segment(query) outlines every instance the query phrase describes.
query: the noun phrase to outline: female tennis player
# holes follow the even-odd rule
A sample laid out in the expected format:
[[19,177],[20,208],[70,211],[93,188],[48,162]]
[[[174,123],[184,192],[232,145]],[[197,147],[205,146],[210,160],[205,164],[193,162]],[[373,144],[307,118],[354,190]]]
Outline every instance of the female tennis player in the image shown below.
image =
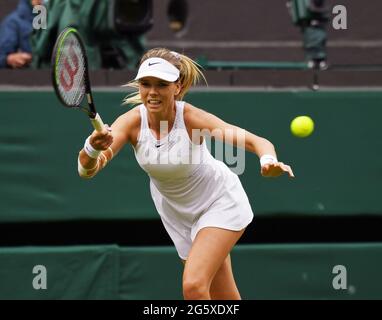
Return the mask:
[[109,162],[125,144],[130,143],[133,147],[136,159],[141,167],[150,176],[150,189],[152,198],[166,230],[175,244],[178,254],[184,263],[183,284],[184,299],[241,299],[234,278],[231,265],[230,252],[243,233],[246,227],[254,219],[250,203],[238,177],[222,162],[213,158],[206,145],[207,133],[216,138],[238,145],[241,138],[244,142],[243,148],[260,156],[261,174],[265,177],[276,177],[286,173],[294,177],[291,167],[278,161],[273,144],[261,137],[227,123],[215,116],[182,100],[192,84],[204,77],[194,61],[184,55],[173,52],[163,48],[156,48],[148,51],[142,58],[137,75],[130,84],[140,91],[128,96],[125,102],[136,106],[121,116],[109,127],[100,132],[95,131],[86,139],[84,147],[79,153],[78,168],[81,177],[91,178]]

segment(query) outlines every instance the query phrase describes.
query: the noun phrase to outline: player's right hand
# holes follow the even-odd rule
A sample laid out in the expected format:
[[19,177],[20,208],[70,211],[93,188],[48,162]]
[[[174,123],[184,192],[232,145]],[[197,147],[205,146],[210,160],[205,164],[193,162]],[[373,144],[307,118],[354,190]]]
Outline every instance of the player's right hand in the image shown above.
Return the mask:
[[90,141],[89,141],[92,147],[97,150],[107,150],[113,142],[113,136],[111,128],[106,124],[101,132],[96,131],[96,130],[91,134]]

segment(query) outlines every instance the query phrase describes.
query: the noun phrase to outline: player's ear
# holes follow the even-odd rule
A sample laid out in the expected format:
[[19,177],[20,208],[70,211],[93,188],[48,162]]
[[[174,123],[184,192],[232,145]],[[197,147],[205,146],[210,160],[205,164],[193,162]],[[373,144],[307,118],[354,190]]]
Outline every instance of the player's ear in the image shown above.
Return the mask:
[[182,87],[180,82],[179,81],[174,84],[176,85],[175,96],[176,96],[180,94],[181,90]]

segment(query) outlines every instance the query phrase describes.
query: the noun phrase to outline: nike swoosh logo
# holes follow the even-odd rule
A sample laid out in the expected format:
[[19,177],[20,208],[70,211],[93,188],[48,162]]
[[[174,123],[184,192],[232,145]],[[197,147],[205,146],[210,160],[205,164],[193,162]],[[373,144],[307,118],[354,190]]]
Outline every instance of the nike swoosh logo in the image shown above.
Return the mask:
[[149,63],[148,66],[157,65],[155,64],[160,64],[160,62],[155,62],[157,63]]

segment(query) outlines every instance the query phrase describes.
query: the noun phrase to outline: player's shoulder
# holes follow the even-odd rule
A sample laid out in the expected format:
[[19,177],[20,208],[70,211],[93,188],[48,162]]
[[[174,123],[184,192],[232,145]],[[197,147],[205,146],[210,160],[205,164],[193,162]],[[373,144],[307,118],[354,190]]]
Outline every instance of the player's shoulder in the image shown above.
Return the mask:
[[137,126],[140,124],[141,118],[140,113],[139,106],[136,106],[131,109],[123,114],[117,119],[122,122],[123,122],[124,125],[131,127]]
[[188,118],[197,116],[204,112],[205,111],[200,108],[195,106],[187,102],[185,102],[184,109],[184,115],[185,119]]
[[184,110],[184,119],[185,123],[189,124],[193,124],[194,122],[199,120],[204,117],[207,112],[201,108],[195,106],[189,103],[185,103]]
[[185,102],[184,105],[184,111],[185,115],[187,113],[191,113],[195,111],[195,109],[200,109],[191,104],[187,102]]
[[139,107],[137,106],[119,116],[113,124],[113,129],[122,136],[124,136],[126,142],[130,142],[134,144],[140,128],[140,124],[141,120],[140,114]]

